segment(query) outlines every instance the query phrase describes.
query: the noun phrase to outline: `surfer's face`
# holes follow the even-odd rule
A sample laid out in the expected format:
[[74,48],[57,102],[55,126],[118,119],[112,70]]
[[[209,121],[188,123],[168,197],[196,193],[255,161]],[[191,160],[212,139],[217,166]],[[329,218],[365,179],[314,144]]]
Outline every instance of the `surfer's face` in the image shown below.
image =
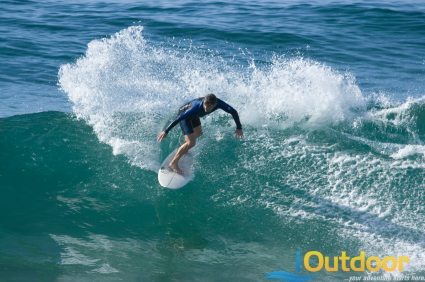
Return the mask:
[[216,104],[205,103],[205,101],[203,106],[206,113],[211,112],[216,105]]

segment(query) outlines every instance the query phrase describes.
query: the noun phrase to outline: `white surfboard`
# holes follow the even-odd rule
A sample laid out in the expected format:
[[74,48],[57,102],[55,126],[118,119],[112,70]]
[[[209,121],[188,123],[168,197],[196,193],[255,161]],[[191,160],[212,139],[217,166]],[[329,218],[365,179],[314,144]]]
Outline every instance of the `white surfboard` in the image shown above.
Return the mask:
[[194,178],[193,165],[193,157],[190,152],[186,153],[179,161],[179,166],[183,173],[184,174],[179,174],[170,169],[168,166],[169,163],[177,152],[177,148],[164,160],[158,172],[158,180],[161,186],[171,189],[178,189],[184,186]]

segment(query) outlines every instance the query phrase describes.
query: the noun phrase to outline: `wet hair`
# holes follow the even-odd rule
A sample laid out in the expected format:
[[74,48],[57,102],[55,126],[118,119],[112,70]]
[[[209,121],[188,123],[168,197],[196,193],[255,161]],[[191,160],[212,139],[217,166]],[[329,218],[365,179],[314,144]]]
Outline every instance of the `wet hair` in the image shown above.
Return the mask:
[[214,94],[210,93],[211,94],[206,95],[204,99],[204,103],[211,105],[215,105],[217,102],[217,98]]

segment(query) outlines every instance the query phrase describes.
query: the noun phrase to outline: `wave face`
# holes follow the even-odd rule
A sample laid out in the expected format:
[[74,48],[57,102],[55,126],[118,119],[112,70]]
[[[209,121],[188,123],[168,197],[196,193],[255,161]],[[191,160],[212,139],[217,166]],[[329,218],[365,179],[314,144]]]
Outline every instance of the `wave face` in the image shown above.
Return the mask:
[[[264,274],[275,269],[293,270],[295,250],[319,250],[336,256],[342,249],[354,254],[360,249],[375,255],[409,256],[412,262],[407,269],[409,274],[420,274],[423,267],[424,231],[424,146],[417,142],[423,138],[424,101],[410,101],[402,105],[385,107],[376,105],[364,112],[362,117],[332,124],[303,128],[297,125],[280,128],[245,126],[245,141],[238,141],[232,137],[232,129],[225,126],[230,119],[211,120],[205,127],[204,134],[196,150],[196,178],[183,189],[171,192],[159,187],[155,172],[130,165],[139,155],[113,154],[110,146],[99,142],[95,130],[74,115],[57,112],[24,115],[1,119],[2,134],[0,140],[1,155],[0,182],[2,189],[0,208],[5,217],[1,225],[4,277],[16,277],[16,271],[25,269],[23,276],[36,275],[48,280],[71,279],[78,270],[81,280],[101,277],[154,280],[163,277],[196,280],[201,271],[207,281],[237,277],[243,272],[247,280],[262,280]],[[347,278],[342,274],[320,273],[316,280],[325,281]],[[179,142],[175,135],[161,150],[163,157]],[[210,273],[211,261],[221,273]],[[159,154],[149,162],[159,162]]]

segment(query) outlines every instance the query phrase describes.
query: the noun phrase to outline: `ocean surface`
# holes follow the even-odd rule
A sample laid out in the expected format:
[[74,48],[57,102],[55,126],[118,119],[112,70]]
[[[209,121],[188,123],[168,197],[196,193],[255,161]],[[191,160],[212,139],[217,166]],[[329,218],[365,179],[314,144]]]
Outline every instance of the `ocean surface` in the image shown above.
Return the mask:
[[[410,262],[403,273],[317,272],[311,281],[348,281],[350,276],[373,277],[379,274],[394,280],[405,275],[425,275],[425,1],[242,1],[165,1],[61,0],[57,1],[1,0],[0,8],[0,281],[269,281],[267,274],[278,270],[296,273],[295,253],[316,250],[328,256],[339,256],[343,250],[353,257],[363,250],[369,256],[409,256]],[[162,143],[156,142],[156,136],[174,117],[179,106],[185,102],[212,92],[238,110],[245,134],[243,141],[233,137],[235,123],[227,113],[218,111],[202,120],[204,133],[194,150],[195,179],[183,188],[175,191],[159,187],[156,172],[161,162],[183,139],[179,127],[174,128]]]

